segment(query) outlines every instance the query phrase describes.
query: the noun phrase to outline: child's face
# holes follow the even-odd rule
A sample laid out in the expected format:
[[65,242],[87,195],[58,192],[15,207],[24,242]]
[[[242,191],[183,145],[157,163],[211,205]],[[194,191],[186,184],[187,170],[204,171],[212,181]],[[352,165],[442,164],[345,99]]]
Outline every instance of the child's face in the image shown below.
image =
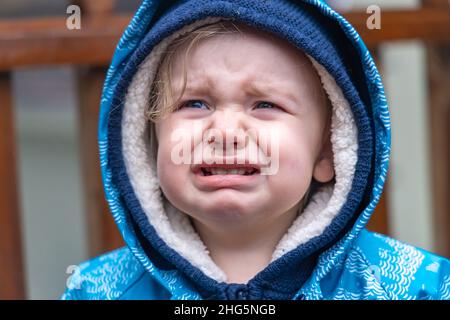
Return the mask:
[[[303,54],[283,41],[269,37],[263,32],[248,30],[243,34],[224,34],[205,39],[192,48],[185,65],[187,73],[187,87],[180,101],[183,107],[156,123],[156,133],[158,141],[157,172],[163,192],[173,205],[193,218],[195,222],[218,227],[240,227],[273,223],[287,212],[297,210],[300,202],[309,188],[312,178],[322,182],[330,181],[334,175],[328,129],[326,125],[329,116],[325,96],[318,77],[309,61]],[[195,165],[174,163],[172,152],[180,142],[172,140],[172,133],[180,129],[192,133],[193,143],[188,146],[192,152],[201,145],[209,145],[207,141],[200,141],[198,133],[192,132],[197,124],[202,123],[202,131],[213,129],[224,134],[239,130],[269,133],[278,135],[278,169],[275,174],[231,175],[218,174],[204,177]],[[175,97],[182,92],[184,52],[176,55],[172,76],[172,87]],[[248,147],[252,143],[260,153],[264,149],[267,156],[273,146],[265,150],[259,140],[249,139],[247,145],[236,146],[237,149]]]

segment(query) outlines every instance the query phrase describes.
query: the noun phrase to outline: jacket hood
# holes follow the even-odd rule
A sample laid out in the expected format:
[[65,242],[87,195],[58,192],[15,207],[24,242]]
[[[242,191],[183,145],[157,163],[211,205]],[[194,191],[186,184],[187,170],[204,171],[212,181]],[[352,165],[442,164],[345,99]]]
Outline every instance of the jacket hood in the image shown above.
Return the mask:
[[[289,1],[285,0],[260,1],[242,0],[213,1],[209,0],[163,1],[144,0],[119,42],[106,78],[101,104],[99,128],[99,144],[102,175],[106,196],[114,218],[127,245],[151,276],[177,298],[255,299],[288,299],[298,297],[302,288],[316,284],[341,260],[347,249],[364,228],[380,197],[387,171],[390,148],[390,127],[388,110],[380,77],[368,50],[352,26],[341,16],[320,0]],[[225,19],[239,21],[272,33],[290,42],[309,57],[319,76],[332,105],[331,139],[335,166],[335,181],[333,185],[318,188],[276,247],[270,264],[246,284],[229,284],[224,273],[211,259],[206,248],[184,214],[167,202],[162,194],[156,173],[156,164],[149,139],[153,127],[144,116],[144,111],[149,102],[151,85],[165,49],[177,37],[198,27]]]

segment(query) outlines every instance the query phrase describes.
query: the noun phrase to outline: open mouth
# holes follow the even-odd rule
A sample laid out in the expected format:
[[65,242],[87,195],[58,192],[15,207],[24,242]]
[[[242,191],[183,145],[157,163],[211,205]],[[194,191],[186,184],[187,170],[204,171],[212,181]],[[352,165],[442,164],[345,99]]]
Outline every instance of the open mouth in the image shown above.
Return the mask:
[[259,167],[248,165],[202,165],[197,167],[195,171],[202,176],[225,175],[237,175],[248,176],[255,175],[260,173]]
[[257,169],[255,168],[249,168],[229,169],[217,167],[213,168],[209,167],[211,168],[201,168],[200,172],[201,172],[202,176],[219,175],[243,175],[247,176],[252,175],[259,173]]

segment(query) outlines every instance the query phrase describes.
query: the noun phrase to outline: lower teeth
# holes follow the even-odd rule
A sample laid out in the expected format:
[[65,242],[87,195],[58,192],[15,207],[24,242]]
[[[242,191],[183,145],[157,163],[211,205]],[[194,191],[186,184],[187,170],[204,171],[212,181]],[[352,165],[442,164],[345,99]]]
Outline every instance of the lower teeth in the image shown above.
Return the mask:
[[[201,172],[203,176],[218,175],[220,174],[214,174],[203,169],[201,169]],[[250,176],[248,175],[252,175],[257,171],[255,170],[254,170],[250,172],[246,172],[243,174],[239,174],[241,175]],[[228,174],[223,174],[226,175]]]

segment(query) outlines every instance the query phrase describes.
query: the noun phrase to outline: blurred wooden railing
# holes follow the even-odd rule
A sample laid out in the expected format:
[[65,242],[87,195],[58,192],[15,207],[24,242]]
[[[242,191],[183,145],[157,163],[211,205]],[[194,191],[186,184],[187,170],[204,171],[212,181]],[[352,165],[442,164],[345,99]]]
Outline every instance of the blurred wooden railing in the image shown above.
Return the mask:
[[[81,30],[67,30],[65,17],[47,18],[20,20],[8,20],[0,21],[0,70],[10,70],[14,68],[50,64],[83,64],[99,66],[106,66],[109,62],[116,44],[132,16],[126,15],[110,15],[112,16],[92,17],[83,17]],[[375,46],[382,42],[399,40],[416,39],[435,42],[448,42],[450,38],[450,16],[448,10],[430,9],[415,10],[382,11],[382,29],[369,30],[366,26],[368,14],[359,12],[349,12],[344,15],[356,28],[368,46]]]
[[[80,144],[86,214],[88,218],[90,253],[94,255],[116,247],[122,244],[110,215],[104,198],[100,175],[97,145],[97,126],[99,103],[105,72],[117,43],[130,19],[131,15],[113,15],[110,0],[80,1],[83,12],[81,30],[67,30],[65,17],[0,21],[0,103],[1,107],[0,162],[0,271],[0,299],[25,297],[20,229],[20,211],[17,181],[12,91],[10,74],[14,69],[35,66],[65,64],[76,65],[78,78]],[[350,12],[343,15],[352,23],[375,54],[377,47],[381,42],[411,39],[419,39],[427,43],[430,49],[450,44],[450,12],[448,6],[433,7],[428,5],[422,9],[413,11],[403,10],[382,12],[382,27],[379,31],[366,29],[367,14],[363,12]],[[450,158],[448,144],[450,122],[449,117],[447,87],[435,85],[431,89],[433,97],[446,96],[447,100],[432,101],[431,105],[434,174],[434,187],[437,197],[436,220],[439,242],[443,244],[439,249],[441,254],[450,254],[448,230],[450,230],[449,207],[449,174],[448,165]],[[386,193],[385,192],[369,226],[373,230],[388,234]],[[447,62],[446,71],[437,70],[431,80],[435,84],[448,76],[450,70]]]

